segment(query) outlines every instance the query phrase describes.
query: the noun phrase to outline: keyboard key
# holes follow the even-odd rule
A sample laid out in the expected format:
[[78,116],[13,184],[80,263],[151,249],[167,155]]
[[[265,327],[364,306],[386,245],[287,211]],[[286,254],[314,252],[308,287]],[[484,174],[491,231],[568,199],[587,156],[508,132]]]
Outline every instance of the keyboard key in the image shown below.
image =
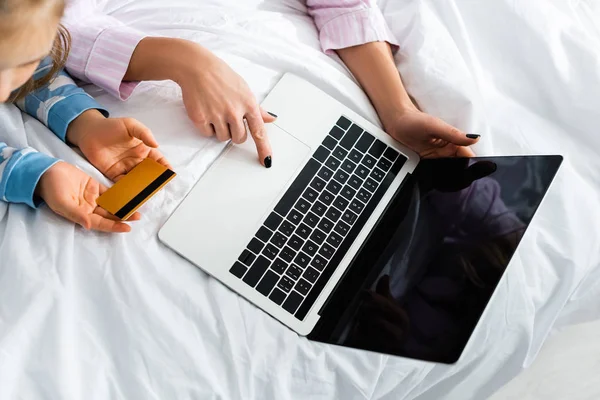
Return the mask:
[[267,245],[263,251],[262,254],[264,255],[271,260],[273,260],[277,255],[279,251],[279,249],[271,244],[267,244]]
[[282,305],[281,304],[287,295],[284,292],[277,288],[276,287],[268,298],[278,305]]
[[318,177],[315,177],[311,183],[310,186],[312,188],[316,191],[319,192],[325,187],[326,184],[327,183]]
[[311,203],[313,203],[316,199],[318,197],[318,193],[313,189],[309,187],[310,188],[307,188],[303,194],[303,198],[304,198]]
[[291,263],[295,256],[296,256],[296,252],[291,249],[290,247],[286,246],[285,246],[283,250],[280,252],[279,256],[285,261],[289,263]]
[[369,148],[375,139],[372,135],[366,132],[363,134],[358,142],[355,147],[363,153],[366,153]]
[[337,170],[340,164],[340,160],[332,156],[330,156],[325,163],[325,165],[333,171]]
[[291,290],[295,282],[288,277],[283,275],[277,284],[277,287],[283,291],[287,293]]
[[288,276],[295,281],[302,275],[303,271],[304,270],[295,265],[290,265],[286,271],[286,275]]
[[322,146],[319,146],[319,147],[315,152],[313,155],[314,158],[322,163],[326,160],[330,153],[330,150]]
[[379,168],[375,167],[372,171],[370,175],[371,178],[378,182],[381,182],[385,176],[385,173],[381,170]]
[[333,221],[337,221],[340,217],[341,215],[341,211],[338,210],[334,207],[330,207],[326,213],[325,216],[331,220]]
[[286,219],[296,225],[299,224],[303,217],[301,213],[295,209],[292,209]]
[[266,220],[264,224],[273,231],[277,230],[280,224],[283,220],[283,218],[275,213],[272,212]]
[[319,272],[315,269],[311,267],[309,267],[304,271],[303,278],[312,283],[314,283],[318,277],[319,276]]
[[341,197],[342,196],[348,200],[348,201],[352,200],[352,199],[356,193],[356,190],[351,187],[348,185],[347,185],[342,189],[341,193]]
[[236,262],[229,271],[235,276],[241,279],[246,272],[248,268],[239,262]]
[[383,142],[377,139],[376,139],[372,146],[370,148],[368,152],[372,156],[377,159],[383,154],[387,147]]
[[291,314],[293,314],[296,310],[304,298],[299,294],[295,292],[292,292],[287,298],[282,307]]
[[349,209],[353,211],[357,214],[360,214],[363,210],[365,205],[356,199],[351,202]]
[[311,204],[309,202],[302,198],[300,198],[294,207],[296,209],[301,212],[301,213],[306,214],[310,208]]
[[352,175],[349,180],[348,183],[351,187],[357,190],[360,188],[363,182],[362,178],[361,180],[357,175]]
[[333,201],[335,196],[327,191],[323,191],[323,193],[319,196],[319,200],[324,204],[327,206],[329,206]]
[[301,248],[304,243],[304,240],[297,235],[294,234],[288,241],[287,244],[296,251],[297,251]]
[[376,163],[376,159],[371,156],[367,154],[367,156],[366,154],[361,162],[361,164],[365,165],[366,167],[370,169],[374,167]]
[[384,157],[393,162],[397,157],[399,153],[397,151],[390,147],[388,147],[384,153]]
[[350,160],[358,164],[361,160],[363,156],[363,154],[357,150],[355,149],[353,149],[350,153],[348,157]]
[[350,127],[351,123],[351,121],[346,118],[342,116],[342,118],[341,116],[337,122],[337,125],[343,129],[346,130]]
[[330,259],[333,255],[335,251],[335,250],[333,247],[326,243],[324,243],[321,247],[319,251],[319,255],[320,255],[326,258],[326,259]]
[[251,266],[252,262],[255,260],[256,256],[252,253],[249,250],[245,249],[240,256],[238,260],[247,266]]
[[342,216],[342,220],[348,224],[351,225],[355,222],[358,217],[355,213],[349,210],[348,210],[344,212]]
[[311,211],[314,212],[317,216],[321,217],[323,216],[327,208],[327,206],[322,203],[323,202],[318,201],[312,206]]
[[342,169],[348,173],[349,174],[351,174],[354,170],[356,168],[356,164],[349,160],[347,160],[342,163]]
[[358,199],[364,203],[368,203],[368,202],[372,196],[372,194],[363,188],[359,190],[359,191],[357,194],[357,199]]
[[279,274],[283,274],[287,267],[288,267],[288,263],[287,263],[280,258],[278,258],[271,264],[270,268],[274,271]]
[[265,272],[269,266],[270,262],[268,259],[263,256],[259,256],[252,266],[248,271],[244,277],[243,281],[252,287],[256,286],[256,285]]
[[319,271],[322,271],[325,267],[327,263],[327,260],[319,255],[316,255],[313,259],[310,265]]
[[338,170],[335,175],[334,178],[339,182],[343,184],[346,182],[349,177],[349,174],[341,170]]
[[265,296],[268,296],[271,291],[276,284],[279,278],[278,275],[271,271],[267,271],[256,288],[256,290]]
[[338,194],[342,187],[342,184],[334,180],[331,180],[328,184],[326,188],[332,193],[334,194]]
[[349,201],[344,198],[340,196],[341,197],[338,197],[334,200],[333,205],[334,206],[339,210],[341,211],[345,210],[349,203]]
[[340,140],[344,134],[346,132],[337,126],[334,126],[330,132],[329,135],[333,137],[337,140]]
[[391,162],[385,158],[382,158],[378,161],[377,166],[379,168],[385,172],[389,171],[392,165],[392,162]]
[[345,134],[340,143],[341,146],[348,150],[350,150],[359,138],[363,131],[360,127],[354,124],[350,127],[350,128]]
[[301,252],[299,252],[294,261],[296,264],[303,268],[305,268],[308,264],[310,260],[310,258],[308,255]]
[[325,218],[323,218],[319,224],[318,227],[322,230],[326,232],[330,232],[331,231],[333,227],[333,223],[329,220]]
[[275,207],[274,210],[281,215],[286,215],[303,192],[319,169],[320,165],[317,161],[311,158],[307,163]]
[[270,238],[273,234],[273,232],[264,226],[262,226],[258,231],[256,235],[259,239],[266,243],[267,242],[268,242]]
[[378,185],[377,182],[370,178],[369,178],[365,181],[364,185],[364,189],[365,188],[372,193],[374,193],[377,188]]
[[290,222],[286,220],[286,221],[283,222],[280,227],[279,230],[286,238],[285,240],[292,234],[295,229],[295,225]]
[[326,136],[322,143],[327,149],[332,150],[334,149],[337,144],[337,142],[334,138],[330,136]]
[[335,247],[338,247],[341,242],[343,238],[341,236],[334,232],[331,232],[327,239],[327,243]]
[[316,243],[321,243],[325,240],[326,236],[327,235],[320,230],[319,229],[315,229],[310,237],[310,239]]
[[333,173],[333,171],[326,167],[323,167],[319,170],[318,175],[318,176],[326,182],[332,177]]
[[318,245],[311,240],[308,240],[303,247],[302,250],[304,252],[308,255],[310,256],[314,256],[318,249]]
[[253,238],[247,247],[254,253],[257,254],[259,254],[264,246],[264,243],[259,240],[255,238]]
[[304,279],[300,279],[297,283],[295,287],[296,290],[300,293],[304,295],[308,294],[309,291],[311,287],[310,283],[306,280]]
[[350,227],[350,226],[342,221],[339,221],[336,225],[334,229],[334,231],[343,236],[345,236],[348,234]]
[[301,223],[296,230],[296,234],[297,234],[303,239],[307,239],[310,234],[312,231],[312,229],[304,223]]
[[305,217],[303,220],[303,222],[307,224],[310,228],[315,228],[319,220],[319,217],[315,214],[313,212],[309,212]]
[[345,149],[340,146],[337,146],[332,153],[332,154],[340,160],[344,160],[345,159],[347,154],[348,154],[348,150]]
[[370,171],[369,170],[367,167],[361,164],[359,164],[355,172],[355,174],[359,177],[363,179],[366,179],[368,176]]

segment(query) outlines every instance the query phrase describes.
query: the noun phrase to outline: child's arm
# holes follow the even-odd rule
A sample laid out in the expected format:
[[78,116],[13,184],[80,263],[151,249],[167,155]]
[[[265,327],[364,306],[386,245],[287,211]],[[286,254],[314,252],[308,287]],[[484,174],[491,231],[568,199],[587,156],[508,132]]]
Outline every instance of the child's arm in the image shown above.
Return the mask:
[[[62,140],[66,142],[67,129],[72,122],[87,110],[99,110],[104,116],[108,116],[108,112],[90,96],[83,90],[77,86],[70,76],[62,69],[55,79],[45,86],[29,94],[23,99],[16,103],[19,108],[23,111],[37,119],[45,125]],[[36,71],[34,77],[38,79],[43,76],[48,71],[51,61],[50,59],[44,59]]]
[[38,152],[31,148],[16,149],[8,146],[4,143],[0,142],[0,200],[13,203],[24,203],[35,209],[41,203],[41,199],[33,194],[42,175],[59,160]]
[[[46,86],[28,95],[17,104],[22,110],[42,122],[62,140],[78,147],[89,161],[106,176],[113,181],[125,174],[145,158],[151,158],[170,168],[169,164],[157,149],[158,145],[149,129],[136,120],[128,118],[106,118],[108,113],[95,100],[79,87],[75,83],[65,71],[60,71],[59,75]],[[36,72],[36,78],[42,77],[47,68],[49,60],[45,60]]]

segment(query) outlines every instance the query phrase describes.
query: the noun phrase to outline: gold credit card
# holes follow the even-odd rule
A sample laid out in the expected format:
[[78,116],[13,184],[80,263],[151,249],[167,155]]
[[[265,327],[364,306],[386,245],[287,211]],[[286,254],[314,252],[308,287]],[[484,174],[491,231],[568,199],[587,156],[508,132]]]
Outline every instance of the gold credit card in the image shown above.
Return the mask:
[[175,172],[151,159],[145,159],[110,188],[97,199],[97,204],[108,212],[122,220],[126,220],[141,206],[151,197],[156,193],[176,175]]

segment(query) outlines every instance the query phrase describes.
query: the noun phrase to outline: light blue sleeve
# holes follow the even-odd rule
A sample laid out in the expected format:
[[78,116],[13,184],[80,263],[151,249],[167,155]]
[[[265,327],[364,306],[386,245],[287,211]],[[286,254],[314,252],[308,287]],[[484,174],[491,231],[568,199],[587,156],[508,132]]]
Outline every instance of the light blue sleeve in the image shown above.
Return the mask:
[[43,201],[39,198],[35,198],[34,192],[39,180],[44,173],[59,160],[38,152],[31,148],[16,149],[9,147],[4,143],[0,142],[0,200],[13,203],[24,203],[33,208],[37,208]]
[[[45,125],[62,140],[66,142],[66,134],[68,126],[71,122],[85,111],[92,109],[97,109],[107,117],[109,112],[105,109],[83,90],[76,85],[72,78],[68,75],[66,71],[61,70],[56,77],[47,85],[28,95],[23,99],[15,103],[21,110],[37,119]],[[43,60],[34,75],[35,79],[39,79],[47,73],[51,67],[51,60],[48,58]]]

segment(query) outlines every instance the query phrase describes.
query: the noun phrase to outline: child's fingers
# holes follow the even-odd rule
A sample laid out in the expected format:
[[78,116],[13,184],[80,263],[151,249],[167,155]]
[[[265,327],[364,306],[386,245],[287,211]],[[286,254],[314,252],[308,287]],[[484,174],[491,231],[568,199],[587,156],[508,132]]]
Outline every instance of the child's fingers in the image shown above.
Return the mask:
[[161,152],[155,149],[151,149],[148,155],[148,158],[150,158],[154,160],[168,168],[172,170],[173,169],[169,162],[166,159],[162,154]]
[[131,136],[141,140],[145,144],[150,147],[157,148],[159,145],[152,133],[150,129],[135,119],[128,118],[124,120],[126,125],[127,125],[129,133]]
[[[102,207],[97,207],[94,211],[94,213],[100,215],[101,217],[109,219],[117,222],[121,221],[119,218],[111,214],[107,211],[101,208]],[[137,221],[141,219],[141,214],[138,212],[136,212],[130,216],[127,220],[128,221]]]
[[130,232],[131,229],[130,226],[122,222],[110,220],[99,215],[94,213],[90,215],[91,229],[103,232],[114,233],[123,233]]

